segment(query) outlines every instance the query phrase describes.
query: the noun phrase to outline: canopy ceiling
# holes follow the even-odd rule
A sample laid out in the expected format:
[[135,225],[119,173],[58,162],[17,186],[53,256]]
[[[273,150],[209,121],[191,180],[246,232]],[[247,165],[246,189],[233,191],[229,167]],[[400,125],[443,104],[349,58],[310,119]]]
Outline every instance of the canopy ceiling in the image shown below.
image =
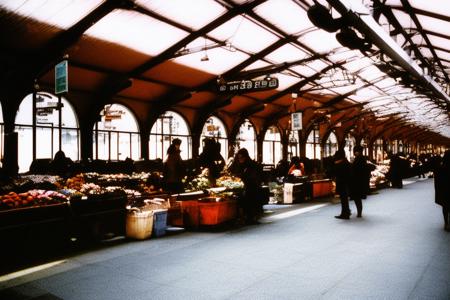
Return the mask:
[[[157,102],[168,101],[169,105],[214,111],[218,109],[229,114],[237,113],[264,118],[284,118],[291,112],[309,107],[325,109],[329,112],[351,110],[357,110],[352,114],[368,113],[380,120],[393,116],[407,124],[434,132],[445,138],[450,138],[449,98],[450,90],[450,30],[450,2],[439,0],[325,0],[316,2],[311,0],[194,0],[0,0],[0,13],[2,65],[8,70],[1,74],[2,80],[21,69],[18,57],[33,57],[33,64],[25,67],[31,76],[49,84],[53,81],[51,66],[65,54],[69,56],[70,88],[138,101]],[[346,24],[367,45],[365,49],[350,49],[337,40],[335,32],[329,32],[315,26],[307,15],[308,10],[318,3],[325,6],[335,20],[343,16]],[[217,92],[217,82],[260,78],[275,77],[280,81],[277,89],[238,95],[225,95]]]

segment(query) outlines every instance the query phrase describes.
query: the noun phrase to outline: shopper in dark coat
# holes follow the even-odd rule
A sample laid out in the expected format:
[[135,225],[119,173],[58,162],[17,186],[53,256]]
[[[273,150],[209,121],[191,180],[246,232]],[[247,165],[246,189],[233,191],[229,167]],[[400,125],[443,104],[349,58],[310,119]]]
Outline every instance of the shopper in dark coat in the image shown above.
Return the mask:
[[52,174],[58,175],[64,177],[70,177],[72,174],[73,161],[70,158],[66,157],[65,153],[61,150],[60,150],[55,153],[54,159],[50,162],[49,168],[49,172]]
[[357,210],[357,217],[362,217],[362,210],[363,208],[362,203],[362,199],[365,199],[367,196],[367,187],[369,183],[370,177],[370,169],[366,159],[363,155],[363,147],[359,145],[356,145],[353,150],[355,158],[351,164],[351,179],[349,183],[350,199],[354,200]]
[[434,174],[435,198],[435,202],[442,207],[443,214],[444,218],[445,230],[450,232],[450,169],[450,150],[447,150],[444,155],[441,165],[435,169]]
[[172,193],[180,193],[184,191],[182,180],[185,175],[185,170],[183,161],[180,154],[181,150],[179,149],[181,144],[181,140],[176,138],[172,142],[167,151],[168,156],[163,166],[163,177],[165,186],[165,190]]
[[246,148],[242,148],[237,152],[236,157],[237,166],[236,171],[236,175],[241,178],[244,184],[244,193],[240,203],[240,205],[243,210],[246,224],[254,224],[258,223],[258,218],[262,212],[261,186],[262,182],[262,172],[260,164],[251,159]]
[[345,151],[341,149],[336,151],[333,157],[333,166],[331,171],[336,183],[336,193],[339,195],[341,203],[341,211],[340,215],[334,217],[336,218],[341,219],[349,219],[351,214],[348,197],[349,197],[349,191],[351,176],[351,166],[347,159],[345,155]]

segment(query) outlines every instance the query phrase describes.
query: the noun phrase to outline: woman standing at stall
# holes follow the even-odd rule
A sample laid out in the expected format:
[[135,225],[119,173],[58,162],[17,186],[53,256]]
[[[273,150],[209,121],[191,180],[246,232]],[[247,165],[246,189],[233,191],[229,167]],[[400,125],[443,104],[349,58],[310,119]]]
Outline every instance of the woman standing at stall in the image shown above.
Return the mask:
[[180,193],[184,191],[182,180],[185,174],[185,170],[183,161],[180,154],[181,150],[180,151],[181,139],[175,138],[172,142],[167,151],[167,155],[168,155],[163,167],[163,178],[165,185],[165,190],[172,193]]
[[236,175],[241,178],[241,179],[244,184],[244,194],[240,202],[243,210],[246,224],[257,224],[259,215],[263,212],[262,205],[261,194],[262,174],[261,167],[258,163],[251,159],[246,148],[240,148],[236,155]]

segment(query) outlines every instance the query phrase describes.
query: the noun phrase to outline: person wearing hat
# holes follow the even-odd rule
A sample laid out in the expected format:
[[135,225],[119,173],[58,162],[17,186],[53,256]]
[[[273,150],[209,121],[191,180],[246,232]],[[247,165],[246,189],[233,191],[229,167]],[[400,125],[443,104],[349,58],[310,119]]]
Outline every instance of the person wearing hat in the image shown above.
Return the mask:
[[342,149],[338,149],[335,153],[333,157],[333,163],[332,170],[335,181],[336,187],[336,192],[339,196],[341,204],[341,213],[334,217],[340,219],[345,219],[346,220],[350,218],[351,212],[348,199],[349,195],[349,189],[351,177],[350,174],[351,170],[351,166],[345,155],[345,151]]
[[368,191],[367,185],[370,178],[370,167],[367,163],[366,159],[363,155],[363,147],[359,145],[356,145],[353,150],[354,155],[354,159],[351,165],[351,178],[349,188],[350,186],[350,197],[355,203],[357,210],[357,216],[358,218],[362,217],[362,212],[363,208],[362,203],[362,199],[366,198]]

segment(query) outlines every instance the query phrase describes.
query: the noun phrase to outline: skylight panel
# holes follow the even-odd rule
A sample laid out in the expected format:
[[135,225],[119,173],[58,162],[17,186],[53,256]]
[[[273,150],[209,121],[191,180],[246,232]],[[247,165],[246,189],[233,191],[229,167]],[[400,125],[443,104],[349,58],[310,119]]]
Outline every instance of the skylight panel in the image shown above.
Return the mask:
[[215,1],[209,0],[197,0],[193,1],[179,0],[136,0],[137,3],[151,10],[168,18],[191,28],[197,30],[214,20],[219,16],[225,13],[226,9]]
[[276,89],[280,90],[283,90],[293,85],[299,81],[300,79],[296,77],[283,74],[279,73],[275,74],[273,74],[272,77],[274,77],[278,78],[279,82],[279,87]]
[[448,29],[450,25],[450,22],[448,22],[438,19],[426,16],[418,15],[417,16],[417,17],[423,28],[423,29],[434,32],[439,33],[446,35],[448,35]]
[[329,87],[329,89],[338,94],[342,94],[341,95],[352,91],[356,89],[356,88],[361,86],[361,84],[351,85],[352,84],[348,85],[338,86],[333,86]]
[[[235,66],[247,59],[248,55],[239,51],[231,52],[223,48],[219,47],[213,49],[209,49],[205,51],[201,51],[186,55],[180,56],[174,59],[173,58],[174,62],[184,65],[216,75],[220,75]],[[189,45],[195,45],[203,42],[203,39],[198,39]]]
[[392,86],[396,85],[396,81],[391,78],[387,78],[385,79],[384,79],[375,83],[376,86],[382,89],[387,88],[391,86]]
[[316,30],[318,31],[311,32],[299,38],[299,41],[306,45],[310,48],[319,53],[326,53],[330,52],[335,49],[342,47],[343,46],[339,43],[337,41],[334,33],[330,33],[323,30]]
[[317,73],[317,70],[316,70],[312,68],[307,65],[299,65],[301,66],[297,66],[291,67],[291,69],[305,77],[309,77]]
[[71,27],[101,4],[104,0],[93,0],[89,1],[81,0],[64,0],[52,1],[40,0],[36,1],[14,0],[1,0],[0,7],[3,7],[20,15],[34,19],[63,29],[67,29]]
[[278,27],[283,31],[288,34],[296,34],[301,32],[308,28],[313,27],[307,16],[306,11],[296,4],[289,0],[270,0],[256,7],[255,12],[262,17],[271,23]]
[[373,81],[374,79],[379,78],[385,74],[379,70],[376,66],[371,66],[366,68],[361,72],[360,71],[359,76],[369,81]]
[[157,55],[186,36],[188,33],[162,22],[136,12],[121,10],[116,10],[103,18],[89,29],[86,34],[111,42],[119,44],[136,50],[153,56]]
[[373,61],[370,59],[366,57],[361,58],[355,59],[354,59],[344,64],[344,67],[351,72],[361,72],[373,64]]
[[[391,11],[395,14],[394,15],[399,22],[402,27],[406,29],[409,28],[416,28],[415,24],[407,13],[403,11],[397,10],[393,10]],[[391,31],[393,29],[390,25],[389,27]]]
[[[428,35],[428,37],[431,43],[436,47],[442,48],[444,49],[448,49],[450,52],[450,43],[448,39],[443,38],[431,35]],[[450,25],[449,23],[449,27],[450,29]]]
[[248,20],[243,16],[237,16],[209,33],[208,35],[220,40],[229,42],[233,47],[252,53],[256,53],[267,47],[276,41],[278,37],[256,24]]
[[370,100],[380,96],[380,92],[371,87],[365,87],[367,88],[362,88],[358,90],[354,96],[355,97],[361,100]]
[[412,7],[423,10],[446,16],[450,16],[450,2],[448,1],[436,0],[409,0],[409,4],[410,3]]
[[308,62],[307,65],[309,67],[317,71],[314,73],[316,73],[321,70],[329,66],[321,60],[313,60],[315,61]]
[[439,50],[435,50],[437,55],[442,59],[446,60],[450,60],[450,53]]
[[244,69],[245,71],[252,70],[264,67],[266,67],[272,65],[268,63],[268,62],[260,60],[258,60],[250,65]]
[[283,46],[272,52],[268,55],[267,54],[266,58],[273,62],[278,63],[290,62],[303,59],[307,57],[308,56],[307,54],[296,47],[290,44],[287,44]]

